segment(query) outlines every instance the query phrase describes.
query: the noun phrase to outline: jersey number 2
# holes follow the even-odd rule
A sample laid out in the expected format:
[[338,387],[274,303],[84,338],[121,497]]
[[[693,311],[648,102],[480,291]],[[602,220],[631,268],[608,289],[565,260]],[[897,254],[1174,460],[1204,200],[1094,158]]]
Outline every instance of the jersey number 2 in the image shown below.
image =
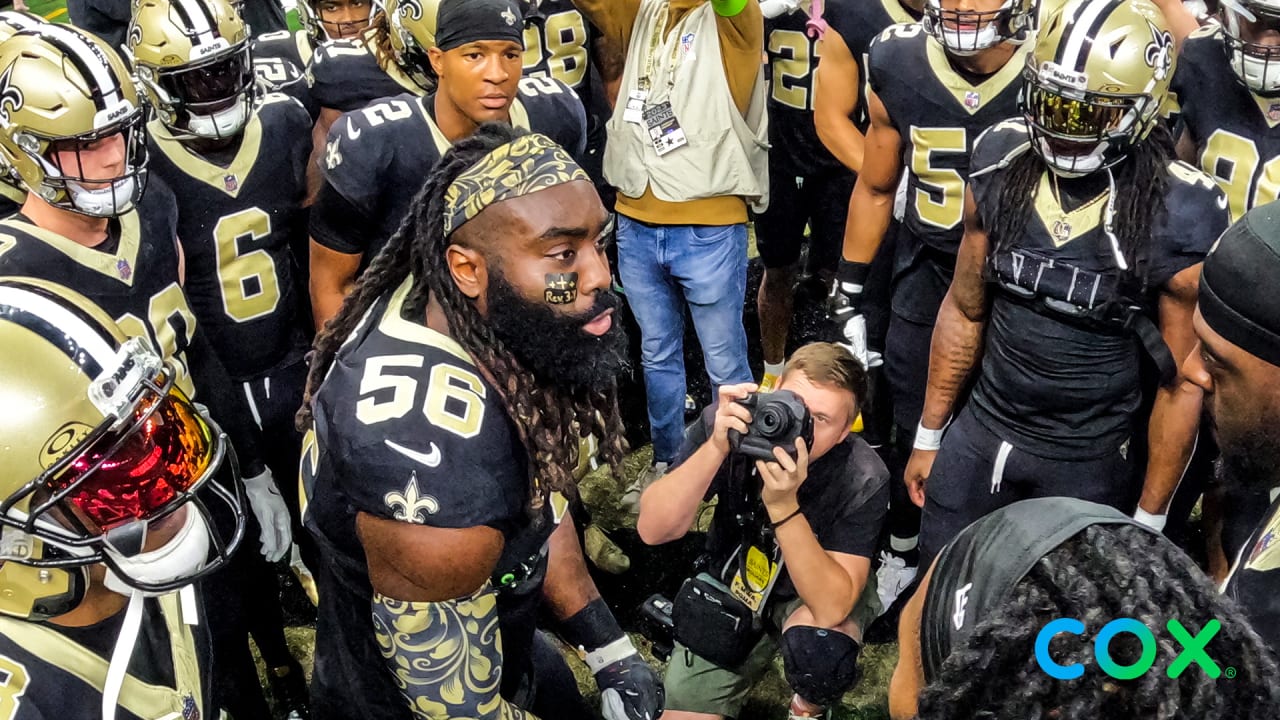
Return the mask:
[[[790,30],[776,30],[770,34],[768,52],[773,57],[771,65],[772,75],[771,92],[773,100],[783,105],[804,111],[812,111],[812,75],[820,55],[819,48],[802,32]],[[795,81],[793,85],[788,80]]]

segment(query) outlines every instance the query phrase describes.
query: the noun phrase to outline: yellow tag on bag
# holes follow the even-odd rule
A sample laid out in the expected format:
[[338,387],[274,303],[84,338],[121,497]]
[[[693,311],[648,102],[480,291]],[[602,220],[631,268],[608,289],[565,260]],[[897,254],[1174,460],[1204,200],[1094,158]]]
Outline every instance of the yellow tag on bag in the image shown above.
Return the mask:
[[769,588],[781,568],[781,564],[772,562],[766,554],[757,547],[752,546],[747,550],[745,568],[745,579],[742,572],[735,573],[731,580],[730,589],[733,595],[744,603],[754,612],[759,612]]

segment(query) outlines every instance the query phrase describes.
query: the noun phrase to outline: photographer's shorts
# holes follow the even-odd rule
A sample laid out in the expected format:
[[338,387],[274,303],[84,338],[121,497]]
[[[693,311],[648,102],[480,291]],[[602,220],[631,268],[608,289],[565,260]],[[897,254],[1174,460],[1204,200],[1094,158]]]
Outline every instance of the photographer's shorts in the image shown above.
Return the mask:
[[[768,670],[779,653],[778,636],[785,621],[802,603],[799,597],[772,609],[767,620],[767,631],[740,667],[734,670],[722,668],[694,654],[679,643],[675,644],[664,677],[667,710],[712,714],[737,718],[746,702],[750,691]],[[863,591],[848,617],[864,632],[880,611],[875,582],[875,573],[871,571]]]

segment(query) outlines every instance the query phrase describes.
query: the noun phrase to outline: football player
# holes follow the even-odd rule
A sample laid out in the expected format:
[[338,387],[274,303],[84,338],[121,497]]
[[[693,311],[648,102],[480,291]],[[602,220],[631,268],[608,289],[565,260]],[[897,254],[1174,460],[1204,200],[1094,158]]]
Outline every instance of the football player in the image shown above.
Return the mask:
[[331,131],[322,162],[323,183],[311,217],[311,298],[317,330],[336,313],[357,277],[401,223],[427,172],[454,142],[471,134],[484,121],[501,121],[543,132],[580,158],[586,138],[585,110],[573,91],[554,78],[521,78],[523,28],[515,0],[440,0],[436,43],[428,55],[440,81],[435,93],[422,99],[408,93],[344,115]]
[[0,557],[0,702],[9,718],[218,718],[210,672],[208,623],[191,583],[224,565],[243,537],[242,499],[211,478],[234,472],[227,436],[175,384],[181,371],[160,357],[143,337],[127,339],[108,315],[83,296],[54,284],[22,278],[0,278],[0,377],[8,408],[0,416],[0,464],[4,498],[0,502],[0,520],[5,540]]
[[770,207],[756,219],[757,245],[764,268],[758,299],[764,367],[761,389],[771,389],[782,372],[796,283],[796,265],[801,256],[806,225],[810,231],[808,267],[832,275],[838,262],[848,202],[855,176],[822,144],[814,127],[814,77],[819,65],[818,30],[810,27],[812,7],[809,3],[761,4],[765,17],[765,48],[772,75],[768,103],[771,151],[769,157]]
[[[971,521],[995,509],[1027,497],[1068,496],[1132,510],[1134,469],[1129,454],[1131,436],[1138,431],[1143,350],[1163,374],[1148,426],[1151,457],[1189,452],[1190,437],[1168,430],[1184,421],[1177,409],[1178,363],[1194,346],[1193,322],[1201,260],[1229,222],[1225,195],[1208,176],[1172,157],[1172,142],[1158,119],[1174,69],[1174,40],[1161,12],[1148,0],[1076,0],[1046,19],[1026,66],[1021,118],[995,125],[975,145],[965,207],[965,230],[953,281],[940,310],[933,338],[927,394],[906,481],[922,512],[921,559],[929,558]],[[972,394],[961,408],[960,392],[972,378]]]
[[[603,461],[616,468],[624,452],[615,381],[625,357],[605,249],[611,221],[585,172],[549,137],[488,123],[443,156],[391,241],[366,272],[348,303],[318,338],[302,420],[314,419],[301,464],[307,496],[306,522],[329,562],[322,563],[313,704],[318,717],[392,719],[418,717],[417,708],[433,707],[440,716],[591,718],[561,657],[533,627],[544,600],[564,639],[583,652],[601,690],[604,715],[610,720],[656,720],[662,709],[662,692],[655,674],[637,654],[589,578],[562,494],[571,489],[580,446],[569,438],[599,436]],[[469,6],[494,4],[483,0],[461,0]]]
[[[833,293],[835,319],[858,356],[869,368],[882,364],[880,353],[867,347],[864,294],[878,250],[890,229],[900,185],[906,194],[902,225],[895,239],[884,369],[889,389],[898,455],[906,458],[912,445],[927,380],[930,337],[937,310],[946,291],[961,235],[964,193],[972,143],[983,130],[1016,114],[1026,40],[1033,31],[1036,8],[1034,0],[927,0],[921,23],[892,25],[870,43],[865,69],[867,85],[864,101],[869,120],[863,144],[862,163],[849,208],[838,281]],[[896,571],[898,590],[911,575],[916,518],[903,495],[896,493],[890,533],[899,540],[895,551],[906,565]],[[838,28],[847,28],[846,11],[834,14]]]
[[306,80],[306,70],[316,49],[326,41],[354,38],[367,29],[376,11],[371,0],[306,0],[297,4],[298,16],[302,28],[295,31],[284,30],[256,36],[252,41],[251,50],[256,76],[268,91],[284,93],[298,100],[310,112],[313,122],[317,119],[320,109],[318,102],[313,96]]
[[[306,319],[298,318],[302,303],[292,247],[306,248],[305,166],[310,150],[310,118],[300,104],[280,93],[259,98],[255,88],[247,27],[227,0],[140,0],[135,8],[128,46],[146,97],[157,117],[149,123],[150,174],[164,181],[178,200],[177,228],[185,259],[187,297],[215,352],[246,399],[258,428],[272,441],[262,447],[264,459],[276,477],[290,477],[296,472],[301,441],[293,422],[305,381]],[[304,714],[306,692],[302,670],[287,650],[278,602],[261,602],[251,616],[251,628],[280,699]],[[274,569],[252,557],[244,563],[247,593],[267,599],[276,597]],[[286,493],[296,527],[300,528],[295,491]]]
[[[243,483],[258,521],[263,555],[277,557],[292,544],[288,512],[260,450],[260,435],[243,397],[239,395],[191,310],[183,288],[183,257],[176,235],[177,211],[173,194],[157,179],[147,184],[145,114],[129,70],[116,52],[94,37],[69,26],[47,24],[17,33],[0,44],[0,155],[29,191],[19,214],[0,222],[0,274],[38,277],[75,288],[112,315],[127,334],[149,339],[155,351],[176,367],[175,383],[190,396],[197,388],[199,401],[208,405],[234,441],[246,479]],[[215,574],[213,581],[231,585],[235,572]],[[219,633],[230,624],[214,623]],[[228,603],[213,606],[219,612]]]

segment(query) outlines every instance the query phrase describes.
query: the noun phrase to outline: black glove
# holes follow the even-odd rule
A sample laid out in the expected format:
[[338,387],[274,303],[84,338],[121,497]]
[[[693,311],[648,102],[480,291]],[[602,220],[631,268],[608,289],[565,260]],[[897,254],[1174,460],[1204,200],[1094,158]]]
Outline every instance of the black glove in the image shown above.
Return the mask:
[[870,264],[847,261],[842,258],[839,265],[838,274],[829,297],[829,314],[839,333],[840,340],[861,363],[866,368],[876,367],[883,363],[881,354],[869,348],[867,343],[866,322],[859,308],[870,269]]
[[587,662],[594,672],[596,682],[601,694],[601,711],[605,720],[655,720],[662,714],[665,703],[665,692],[659,676],[638,654],[628,637],[624,636],[607,646],[587,655]]

